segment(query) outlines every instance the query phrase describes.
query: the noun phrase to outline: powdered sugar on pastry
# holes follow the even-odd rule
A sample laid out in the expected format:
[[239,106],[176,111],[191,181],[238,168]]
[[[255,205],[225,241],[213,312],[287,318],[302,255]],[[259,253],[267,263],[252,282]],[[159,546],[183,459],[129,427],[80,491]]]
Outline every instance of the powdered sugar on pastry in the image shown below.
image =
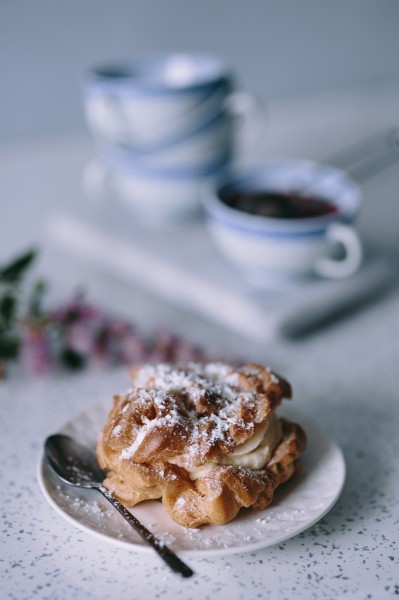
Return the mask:
[[[157,458],[163,459],[192,471],[219,456],[237,452],[247,453],[252,449],[242,446],[248,441],[255,448],[263,438],[267,416],[280,401],[284,392],[289,395],[289,385],[269,370],[252,365],[237,371],[227,365],[219,363],[210,363],[206,365],[191,363],[185,369],[165,364],[143,366],[132,370],[133,388],[126,394],[117,398],[118,409],[115,415],[112,436],[118,435],[118,443],[109,445],[119,449],[121,458],[143,462]],[[162,443],[155,445],[155,438],[162,436]],[[127,442],[124,447],[119,446],[122,441]],[[251,379],[256,381],[256,385],[251,385]],[[256,424],[263,424],[259,429]]]

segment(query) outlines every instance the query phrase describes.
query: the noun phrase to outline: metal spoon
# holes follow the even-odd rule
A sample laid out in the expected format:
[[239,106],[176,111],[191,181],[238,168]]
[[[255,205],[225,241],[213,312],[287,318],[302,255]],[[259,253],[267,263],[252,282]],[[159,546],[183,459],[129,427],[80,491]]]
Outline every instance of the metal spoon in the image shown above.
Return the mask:
[[190,577],[195,573],[184,562],[165,546],[126,509],[102,484],[106,474],[99,466],[95,455],[86,447],[80,444],[70,437],[62,434],[56,434],[47,438],[45,442],[45,456],[50,466],[61,480],[66,484],[78,487],[98,490],[118,511],[141,537],[150,545],[173,571],[185,577]]

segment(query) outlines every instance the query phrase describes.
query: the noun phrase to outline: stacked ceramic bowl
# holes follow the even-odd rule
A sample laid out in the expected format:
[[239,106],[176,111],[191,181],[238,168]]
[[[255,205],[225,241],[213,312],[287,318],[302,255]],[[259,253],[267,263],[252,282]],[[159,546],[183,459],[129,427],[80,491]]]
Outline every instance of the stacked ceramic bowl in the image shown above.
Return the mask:
[[139,60],[131,64],[106,66],[93,69],[87,76],[85,84],[85,107],[87,122],[95,140],[101,169],[107,174],[102,179],[107,188],[141,217],[153,220],[172,219],[193,213],[200,205],[199,188],[203,179],[217,174],[230,163],[234,150],[234,123],[237,111],[233,77],[224,62],[217,58],[203,55],[174,54]]

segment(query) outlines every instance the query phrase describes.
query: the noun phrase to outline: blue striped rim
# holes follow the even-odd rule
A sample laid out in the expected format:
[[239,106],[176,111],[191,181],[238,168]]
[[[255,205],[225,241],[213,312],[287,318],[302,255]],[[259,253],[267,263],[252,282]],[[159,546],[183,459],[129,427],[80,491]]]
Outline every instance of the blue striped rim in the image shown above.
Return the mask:
[[[190,54],[172,54],[139,59],[130,63],[122,63],[100,66],[91,70],[86,79],[87,89],[98,89],[131,94],[157,95],[184,94],[199,91],[208,91],[223,85],[230,92],[232,88],[232,77],[227,67],[220,59],[211,56]],[[183,75],[180,80],[171,78],[170,74],[174,69],[181,72],[183,69]]]
[[278,229],[274,227],[267,227],[255,229],[227,221],[217,217],[214,214],[208,213],[209,220],[223,226],[227,229],[231,229],[252,237],[265,237],[284,238],[288,237],[293,238],[300,238],[319,237],[325,235],[327,228],[327,224],[321,228],[301,230],[295,229]]
[[[360,202],[360,190],[358,185],[342,171],[331,166],[297,159],[270,161],[261,166],[250,169],[239,169],[227,170],[204,187],[204,205],[209,218],[222,227],[240,232],[245,235],[256,237],[285,237],[306,238],[324,235],[328,226],[334,222],[351,223],[356,215]],[[314,186],[313,192],[334,200],[338,208],[339,214],[314,217],[296,221],[270,218],[251,215],[223,204],[218,195],[224,187],[230,186],[247,190],[256,189],[296,189],[296,186],[308,187]],[[327,182],[328,194],[326,188]]]
[[111,147],[109,143],[99,140],[100,152],[111,157],[120,158],[124,160],[129,160],[144,155],[158,152],[180,143],[187,139],[205,132],[221,124],[224,120],[228,120],[230,116],[222,112],[212,116],[206,115],[201,123],[194,123],[193,127],[154,145],[136,146],[131,147],[120,145],[117,150],[115,146]]
[[[267,189],[284,190],[288,188],[312,189],[313,193],[334,201],[342,215],[343,219],[352,219],[358,211],[360,200],[359,186],[343,171],[330,165],[299,159],[287,159],[283,160],[268,161],[265,165],[247,169],[236,169],[226,172],[219,178],[214,187],[220,193],[222,189],[252,190]],[[225,205],[219,206],[219,202],[212,202],[212,212],[219,212],[237,215],[237,211]],[[279,180],[276,184],[276,173]],[[306,177],[302,181],[301,177]]]
[[233,87],[232,82],[227,79],[221,79],[214,82],[193,84],[186,87],[173,87],[169,85],[154,84],[150,85],[140,85],[133,80],[128,79],[119,81],[114,81],[103,78],[89,77],[83,84],[84,91],[89,94],[92,93],[112,94],[112,96],[119,96],[123,97],[132,95],[148,97],[183,95],[199,91],[208,94],[215,93],[219,90],[224,91],[226,95],[232,91]]

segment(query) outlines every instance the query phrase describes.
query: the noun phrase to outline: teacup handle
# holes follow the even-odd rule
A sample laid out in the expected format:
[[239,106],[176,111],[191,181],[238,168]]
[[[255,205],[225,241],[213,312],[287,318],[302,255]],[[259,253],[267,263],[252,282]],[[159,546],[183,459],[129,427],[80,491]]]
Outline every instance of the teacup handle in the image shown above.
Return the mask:
[[251,146],[256,146],[262,139],[266,129],[267,117],[267,112],[266,107],[263,101],[250,93],[242,90],[238,90],[230,93],[230,95],[226,98],[225,105],[228,111],[235,120],[235,126],[237,130],[241,129],[246,123],[252,123],[252,132],[255,138],[249,142]]
[[362,262],[363,252],[360,240],[353,228],[347,225],[338,223],[335,223],[329,226],[326,236],[328,241],[334,244],[338,244],[343,247],[345,251],[345,255],[343,259],[336,259],[329,257],[324,257],[318,260],[315,265],[315,270],[319,275],[329,278],[344,278],[349,276],[356,272]]
[[226,99],[225,102],[227,109],[231,112],[233,116],[240,118],[245,119],[251,114],[257,114],[264,122],[266,119],[267,111],[264,102],[250,93],[242,90],[237,90],[230,93]]

